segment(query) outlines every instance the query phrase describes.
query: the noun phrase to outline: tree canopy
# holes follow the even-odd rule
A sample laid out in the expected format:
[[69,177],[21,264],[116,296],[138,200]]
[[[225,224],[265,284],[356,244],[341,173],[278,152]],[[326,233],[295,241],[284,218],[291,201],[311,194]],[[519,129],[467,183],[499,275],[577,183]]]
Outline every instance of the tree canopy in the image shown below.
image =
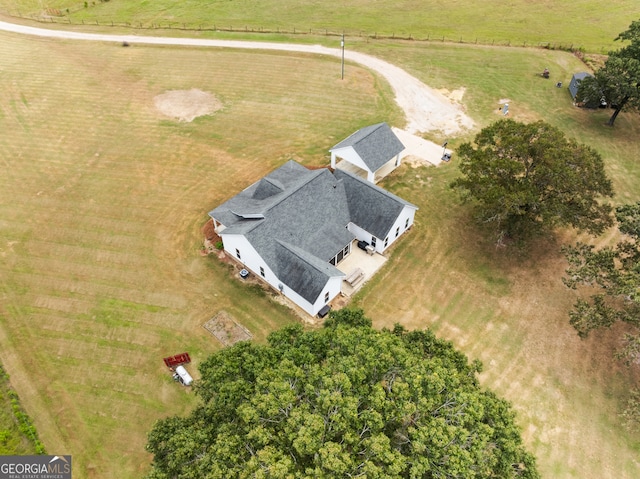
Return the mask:
[[606,176],[602,159],[597,151],[568,138],[558,129],[542,121],[526,124],[506,119],[484,128],[475,138],[475,146],[469,143],[462,144],[458,150],[462,176],[452,182],[451,186],[462,190],[463,198],[475,202],[478,222],[493,225],[500,239],[506,236],[523,238],[561,226],[571,226],[583,231],[598,234],[611,225],[611,206],[600,202],[602,197],[611,197],[613,193],[611,182]]
[[615,40],[630,42],[626,46],[616,51],[611,52],[603,67],[594,72],[594,76],[586,78],[581,82],[577,95],[576,100],[582,102],[599,104],[601,97],[615,110],[608,122],[608,126],[613,126],[618,114],[625,109],[630,110],[640,110],[640,21],[634,21],[626,31],[621,33]]
[[214,354],[200,366],[201,377],[195,389],[202,403],[187,417],[171,417],[158,422],[150,433],[147,447],[154,457],[150,478],[222,478],[259,477],[298,478],[308,477],[427,478],[538,478],[534,459],[524,448],[509,404],[479,386],[476,376],[480,369],[480,362],[471,363],[448,342],[437,339],[430,331],[408,331],[398,325],[392,330],[374,330],[362,311],[345,309],[332,313],[324,328],[306,333],[300,325],[288,326],[271,334],[266,345],[240,343]]
[[[564,281],[566,285],[574,289],[581,285],[596,287],[596,292],[587,299],[578,299],[570,315],[572,324],[581,337],[585,337],[594,329],[608,327],[619,321],[631,324],[640,335],[640,202],[632,205],[622,205],[615,210],[618,228],[625,237],[614,247],[607,247],[597,250],[592,246],[581,243],[564,249],[569,264]],[[635,339],[629,334],[627,345],[632,348],[624,355],[634,359],[640,358],[640,339],[637,333]]]
[[[626,323],[630,327],[624,336],[624,346],[617,355],[629,365],[637,364],[640,359],[640,202],[635,204],[619,206],[616,210],[616,216],[618,228],[624,238],[613,247],[607,247],[597,250],[592,246],[581,243],[564,249],[569,264],[564,281],[568,287],[575,289],[579,286],[590,286],[597,291],[586,299],[579,299],[570,313],[570,322],[581,337],[586,337],[594,329],[609,327],[618,322]],[[640,423],[640,390],[636,390],[632,395],[625,414],[628,423]]]

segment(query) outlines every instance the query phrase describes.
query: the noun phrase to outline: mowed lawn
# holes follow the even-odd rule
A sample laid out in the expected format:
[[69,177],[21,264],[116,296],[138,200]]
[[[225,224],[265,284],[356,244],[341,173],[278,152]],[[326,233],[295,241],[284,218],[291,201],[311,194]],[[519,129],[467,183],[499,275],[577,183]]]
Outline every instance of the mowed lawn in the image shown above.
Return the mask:
[[[571,231],[535,241],[525,253],[498,249],[478,232],[464,206],[447,185],[457,174],[454,152],[453,163],[430,169],[405,169],[384,182],[390,190],[416,203],[420,208],[415,227],[404,241],[400,242],[387,266],[358,297],[356,303],[363,306],[378,328],[400,322],[410,328],[430,327],[443,337],[451,340],[470,357],[483,360],[482,382],[514,403],[526,442],[537,457],[543,478],[630,478],[640,476],[640,436],[621,429],[618,415],[631,385],[640,381],[638,368],[630,371],[612,359],[612,353],[620,344],[621,328],[596,333],[582,342],[568,323],[568,312],[577,297],[560,282],[566,265],[560,251],[561,245],[578,239]],[[511,118],[524,122],[544,120],[562,129],[566,134],[599,150],[616,190],[615,204],[640,201],[640,117],[636,114],[621,114],[614,128],[604,126],[611,110],[590,111],[573,107],[566,87],[573,73],[587,68],[575,57],[566,53],[538,50],[430,45],[420,49],[409,41],[378,49],[366,44],[361,47],[388,60],[401,59],[402,65],[429,85],[449,91],[464,89],[463,102],[480,127],[502,118],[497,107],[509,100]],[[580,239],[602,245],[617,240],[613,232],[595,240],[581,235]],[[543,65],[551,69],[551,82],[536,75]],[[449,142],[459,146],[461,137]]]
[[[221,346],[201,325],[224,309],[262,340],[269,331],[297,319],[291,311],[235,279],[225,265],[199,254],[207,212],[291,157],[322,166],[328,148],[359,127],[398,116],[383,85],[367,71],[349,66],[349,79],[341,82],[339,60],[265,53],[130,47],[80,42],[62,42],[0,34],[0,222],[0,358],[50,454],[73,454],[75,477],[140,478],[151,460],[145,452],[146,434],[155,420],[171,414],[183,414],[194,405],[194,394],[174,383],[161,358],[187,350],[195,360],[189,370],[197,377],[197,363]],[[199,88],[215,94],[225,107],[213,116],[182,124],[160,115],[154,107],[153,97],[168,90]]]
[[[199,255],[205,213],[288,159],[295,158],[310,166],[328,165],[327,149],[361,126],[381,121],[402,127],[402,118],[386,85],[366,71],[349,64],[341,82],[339,59],[271,53],[108,45],[52,41],[0,34],[0,153],[5,169],[0,185],[0,347],[0,358],[50,454],[72,453],[77,477],[141,477],[151,458],[144,453],[145,435],[156,418],[187,412],[195,403],[193,395],[172,382],[161,357],[188,349],[197,363],[220,346],[201,325],[221,309],[229,312],[262,340],[271,329],[298,319],[266,295],[241,283],[225,265]],[[382,185],[421,207],[414,227],[392,252],[389,263],[355,300],[380,327],[399,322],[411,328],[431,327],[485,367],[482,382],[513,402],[529,448],[537,457],[544,478],[639,478],[640,437],[625,432],[617,418],[631,375],[611,358],[619,330],[580,341],[568,324],[567,312],[575,298],[560,282],[564,264],[558,252],[561,242],[575,239],[570,233],[536,242],[527,255],[497,249],[483,240],[446,184],[457,175],[455,160],[438,168],[401,168]],[[480,127],[498,118],[499,100],[510,99],[512,117],[525,121],[543,118],[602,151],[618,192],[617,201],[638,201],[639,119],[623,113],[614,129],[603,128],[607,112],[586,112],[572,107],[566,90],[534,75],[545,66],[566,83],[581,62],[566,53],[442,45],[420,49],[413,43],[371,45],[363,42],[358,48],[394,61],[436,88],[465,89],[463,102]],[[167,90],[198,88],[215,94],[225,107],[213,116],[182,124],[161,116],[154,108],[153,97]]]

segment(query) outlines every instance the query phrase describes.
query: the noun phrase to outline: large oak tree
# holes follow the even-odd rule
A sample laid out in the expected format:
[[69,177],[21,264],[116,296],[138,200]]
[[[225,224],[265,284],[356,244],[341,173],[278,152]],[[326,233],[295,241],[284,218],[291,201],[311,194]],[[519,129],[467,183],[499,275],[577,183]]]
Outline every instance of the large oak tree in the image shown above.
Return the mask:
[[153,469],[148,478],[313,478],[538,478],[533,457],[525,451],[509,404],[479,386],[476,374],[480,368],[480,362],[469,364],[466,357],[428,331],[409,332],[397,325],[393,330],[375,330],[360,309],[332,312],[324,328],[306,333],[300,325],[289,326],[270,334],[267,345],[241,343],[216,353],[200,366],[201,376],[195,389],[202,402],[188,417],[173,417],[159,421],[149,435],[148,449],[153,455]]
[[465,143],[458,148],[461,176],[450,185],[462,191],[463,198],[476,204],[476,220],[493,226],[500,240],[507,237],[523,240],[535,234],[547,231],[559,226],[571,226],[583,231],[598,234],[611,225],[611,207],[600,199],[614,195],[611,184],[605,173],[603,161],[599,153],[592,148],[567,138],[560,130],[542,121],[526,124],[507,119],[497,122],[483,129],[475,138],[475,144]]
[[614,110],[608,122],[608,126],[613,126],[618,114],[624,110],[640,110],[640,21],[634,21],[626,31],[622,33],[615,39],[630,42],[626,46],[616,51],[611,52],[603,67],[594,72],[594,76],[586,78],[581,82],[576,99],[579,102],[599,104],[602,97]]

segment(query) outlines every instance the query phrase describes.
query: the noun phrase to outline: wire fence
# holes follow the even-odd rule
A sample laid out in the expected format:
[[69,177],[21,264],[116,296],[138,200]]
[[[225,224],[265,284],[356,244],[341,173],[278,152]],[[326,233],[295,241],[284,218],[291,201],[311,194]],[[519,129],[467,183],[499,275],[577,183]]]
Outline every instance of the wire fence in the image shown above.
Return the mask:
[[491,46],[505,46],[539,48],[576,52],[584,52],[583,47],[572,43],[552,42],[536,42],[501,40],[474,38],[465,38],[461,36],[453,36],[424,34],[416,35],[404,32],[366,32],[361,30],[347,31],[335,31],[327,29],[314,29],[256,27],[252,26],[236,26],[228,24],[206,24],[194,25],[177,22],[148,23],[138,22],[120,22],[108,20],[79,20],[70,18],[68,10],[47,9],[45,14],[23,14],[19,12],[7,12],[10,17],[29,20],[44,24],[79,25],[109,27],[142,31],[159,30],[172,30],[196,33],[203,32],[245,33],[272,35],[276,34],[290,36],[306,36],[349,37],[370,40],[404,40],[408,41],[471,44]]

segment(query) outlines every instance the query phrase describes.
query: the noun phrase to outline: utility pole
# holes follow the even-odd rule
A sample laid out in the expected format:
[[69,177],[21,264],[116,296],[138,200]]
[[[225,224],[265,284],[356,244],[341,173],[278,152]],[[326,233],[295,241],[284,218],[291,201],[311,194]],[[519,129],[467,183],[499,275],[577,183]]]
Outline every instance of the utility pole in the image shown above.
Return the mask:
[[342,52],[341,71],[341,79],[344,79],[344,48],[345,44],[344,37],[344,33],[342,34],[341,45]]

